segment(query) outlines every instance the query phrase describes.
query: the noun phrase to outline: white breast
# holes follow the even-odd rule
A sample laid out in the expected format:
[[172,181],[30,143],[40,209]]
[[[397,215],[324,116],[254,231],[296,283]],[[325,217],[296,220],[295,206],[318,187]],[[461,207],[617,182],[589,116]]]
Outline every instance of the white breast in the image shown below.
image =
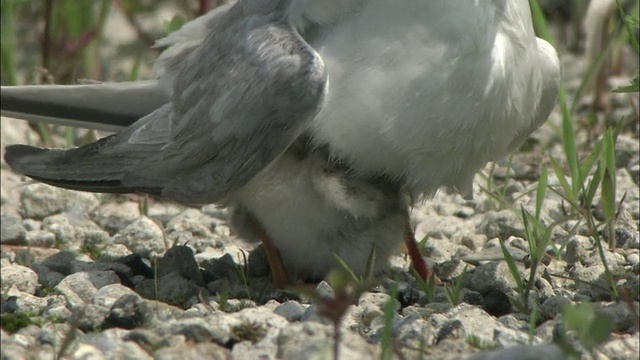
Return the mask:
[[469,189],[474,174],[488,161],[500,158],[508,152],[508,147],[522,128],[529,128],[535,119],[543,80],[538,65],[538,52],[527,1],[369,0],[355,18],[342,22],[328,30],[312,44],[322,56],[329,72],[330,86],[327,103],[313,123],[314,142],[329,144],[333,155],[349,160],[357,170],[367,174],[386,173],[393,177],[404,177],[410,190],[416,194],[431,193],[441,186],[454,186],[463,191]]

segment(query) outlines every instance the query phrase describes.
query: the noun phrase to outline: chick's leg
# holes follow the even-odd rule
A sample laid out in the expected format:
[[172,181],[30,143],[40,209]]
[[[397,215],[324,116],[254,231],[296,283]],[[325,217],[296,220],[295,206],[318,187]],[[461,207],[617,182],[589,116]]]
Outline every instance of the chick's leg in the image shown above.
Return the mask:
[[251,217],[251,221],[256,230],[257,230],[264,248],[271,271],[272,275],[273,284],[275,288],[285,288],[291,284],[286,272],[278,249],[274,246],[264,228],[255,218]]
[[405,229],[404,238],[406,247],[408,251],[409,256],[412,262],[412,266],[423,280],[427,280],[430,275],[430,271],[429,271],[423,258],[417,246],[414,233],[409,223],[407,223]]

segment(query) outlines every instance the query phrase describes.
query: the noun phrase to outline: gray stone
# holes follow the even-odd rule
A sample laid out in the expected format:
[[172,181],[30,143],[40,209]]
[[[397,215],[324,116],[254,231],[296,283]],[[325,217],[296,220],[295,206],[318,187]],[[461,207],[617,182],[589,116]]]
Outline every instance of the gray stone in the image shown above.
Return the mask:
[[121,244],[107,244],[105,248],[100,251],[98,260],[102,262],[112,262],[126,257],[132,254],[132,253],[125,245]]
[[92,222],[84,215],[84,217],[74,217],[74,215],[65,213],[49,216],[43,220],[43,229],[54,234],[59,245],[65,248],[73,250],[79,250],[85,247],[96,248],[96,243],[102,244],[106,243],[109,234],[100,229],[96,224]]
[[48,231],[40,230],[33,230],[26,233],[26,242],[31,246],[41,247],[45,247],[49,248],[55,245],[56,238],[55,234]]
[[61,273],[50,270],[48,267],[36,264],[32,264],[31,267],[37,274],[39,279],[40,284],[45,288],[52,288],[56,286],[64,277]]
[[126,295],[133,295],[139,298],[139,295],[129,288],[125,286],[118,283],[106,285],[98,289],[96,293],[92,296],[91,302],[96,305],[109,309],[115,304],[117,300]]
[[562,313],[564,306],[573,304],[573,301],[563,296],[559,296],[555,295],[545,300],[540,306],[539,311],[539,315],[545,320],[549,320],[555,318],[558,314]]
[[137,344],[123,339],[128,335],[128,330],[118,329],[109,329],[96,332],[88,333],[77,338],[80,344],[92,346],[100,351],[106,359],[148,359],[152,358]]
[[633,267],[636,267],[640,261],[640,255],[637,253],[633,253],[628,255],[627,255],[626,259],[629,265]]
[[[201,294],[204,296],[208,296],[208,291],[182,276],[176,271],[157,279],[157,300],[183,307],[190,305],[187,301],[192,297]],[[143,281],[135,287],[136,292],[147,298],[155,298],[155,291],[156,281],[152,279]]]
[[601,353],[612,359],[623,359],[634,360],[638,358],[638,350],[640,347],[640,338],[637,332],[631,336],[617,337],[613,337],[598,348]]
[[525,360],[536,360],[540,359],[551,360],[562,360],[566,359],[566,356],[562,350],[562,349],[555,345],[551,344],[551,345],[525,346],[516,346],[491,352],[483,353],[474,355],[468,358],[470,360],[510,360],[514,359]]
[[124,230],[128,226],[137,220],[141,217],[139,204],[131,201],[121,203],[115,202],[109,202],[99,206],[94,215],[93,220],[102,228],[111,234],[115,234]]
[[143,257],[148,258],[156,257],[162,255],[165,251],[165,242],[162,228],[152,220],[146,217],[141,217],[126,227],[122,232],[115,235],[113,239],[113,243],[125,245],[130,251]]
[[[626,333],[633,332],[634,328],[633,315],[625,302],[614,302],[606,304],[600,304],[597,308],[598,313],[601,313],[607,316],[611,321],[612,327],[612,331],[616,333]],[[640,305],[636,300],[633,304],[636,314],[640,313]]]
[[165,255],[157,262],[158,273],[158,277],[161,278],[170,273],[177,272],[183,277],[195,283],[200,286],[206,286],[203,276],[194,257],[194,253],[189,247],[177,245],[169,249]]
[[3,213],[0,217],[0,244],[25,245],[26,231],[22,223],[22,219],[16,215],[8,214]]
[[132,271],[129,267],[124,264],[116,262],[111,263],[103,262],[93,262],[74,260],[71,264],[71,273],[85,272],[89,272],[104,271],[112,270],[120,276],[130,277],[132,275]]
[[474,336],[484,342],[489,343],[494,343],[495,339],[495,332],[499,330],[504,331],[509,329],[494,318],[481,309],[477,307],[465,304],[462,304],[449,311],[446,315],[448,320],[440,329],[438,333],[438,342],[448,338],[466,338],[470,336]]
[[203,214],[197,210],[193,209],[187,209],[169,221],[166,228],[167,237],[172,243],[176,242],[182,244],[188,244],[194,247],[198,252],[202,252],[206,247],[216,246],[218,237],[212,231],[216,226],[216,221],[208,216]]
[[295,301],[288,301],[281,304],[274,309],[274,313],[279,315],[283,317],[289,321],[292,322],[300,320],[302,316],[306,310],[304,306],[302,306],[299,302]]
[[181,335],[185,337],[187,341],[191,341],[196,343],[209,342],[214,342],[218,344],[227,344],[232,337],[231,328],[233,322],[240,323],[238,320],[234,321],[228,317],[215,314],[207,317],[199,317],[173,320],[163,324],[163,328],[167,329],[171,335]]
[[143,300],[135,293],[130,293],[122,296],[117,299],[110,308],[109,313],[102,326],[109,327],[115,327],[127,329],[131,329],[149,326],[152,322],[154,318],[154,309],[147,301]]
[[[501,291],[507,293],[515,289],[517,285],[510,271],[506,262],[490,262],[481,265],[474,269],[466,273],[464,280],[464,287],[485,294],[492,290],[496,289]],[[524,266],[520,263],[516,263],[517,266],[522,276],[524,273]]]
[[83,331],[88,332],[92,332],[100,329],[106,318],[109,313],[108,309],[89,303],[84,305],[71,308],[72,315],[69,321]]
[[524,238],[525,237],[524,228],[521,219],[510,210],[504,210],[497,212],[489,212],[479,219],[481,219],[476,225],[476,232],[484,234],[490,239],[495,238],[506,239],[512,236]]
[[177,346],[164,348],[159,350],[154,353],[154,358],[160,360],[200,360],[204,359],[219,360],[227,360],[229,357],[229,350],[221,346],[214,343],[199,343],[195,344],[184,344]]
[[541,340],[546,343],[550,343],[554,341],[554,332],[558,324],[558,320],[548,320],[538,326],[535,330],[535,336]]
[[8,292],[11,289],[15,289],[28,294],[33,295],[39,285],[38,276],[36,272],[27,267],[16,264],[12,264],[7,266],[3,266],[0,273],[2,293]]
[[43,297],[38,297],[30,294],[24,293],[17,293],[17,304],[18,310],[25,313],[38,315],[43,313],[43,311],[47,308],[48,304],[48,299]]
[[66,275],[72,274],[71,273],[72,262],[76,259],[76,254],[70,251],[64,250],[50,256],[44,259],[41,263],[41,265],[46,267],[53,271]]
[[425,237],[429,239],[427,242],[438,239],[441,240],[449,239],[455,235],[453,234],[470,234],[474,232],[474,228],[473,224],[456,216],[426,216],[418,225],[415,231],[416,238],[421,239]]
[[[312,358],[331,357],[333,345],[333,327],[329,325],[325,325],[313,322],[297,322],[289,325],[282,330],[277,340],[278,348],[277,358],[293,360],[304,360]],[[360,336],[352,332],[348,331],[342,333],[342,340],[339,345],[340,357],[344,359],[374,359],[380,357],[380,348],[374,345],[368,343]]]
[[40,230],[42,229],[42,225],[41,221],[36,220],[32,219],[23,219],[22,224],[27,231],[33,231]]
[[46,318],[53,319],[60,319],[66,321],[72,316],[72,312],[64,305],[57,305],[59,306],[54,306],[49,308],[45,310],[43,314]]
[[498,321],[503,324],[510,329],[514,330],[523,331],[527,330],[528,332],[529,323],[518,317],[512,314],[508,314],[510,315],[505,315],[498,318]]
[[609,285],[606,279],[604,266],[600,264],[596,265],[590,266],[577,266],[571,271],[570,275],[577,280],[575,286],[577,293],[588,297],[593,300],[610,299],[611,297],[611,293],[608,289]]
[[331,286],[325,281],[321,281],[317,286],[315,290],[316,296],[321,299],[331,299],[335,298],[335,292]]
[[318,306],[317,304],[313,304],[308,307],[307,308],[300,319],[300,321],[305,322],[315,322],[325,324],[332,324],[331,320],[319,314]]
[[73,273],[65,278],[54,288],[67,298],[67,300],[72,307],[81,306],[87,303],[91,302],[92,298],[101,287],[111,284],[116,284],[121,281],[114,271],[93,271]]
[[39,220],[52,215],[57,214],[70,209],[75,206],[81,206],[85,213],[91,213],[98,207],[99,201],[95,194],[91,193],[68,190],[38,183],[25,186],[21,192],[20,197],[23,212],[25,217]]

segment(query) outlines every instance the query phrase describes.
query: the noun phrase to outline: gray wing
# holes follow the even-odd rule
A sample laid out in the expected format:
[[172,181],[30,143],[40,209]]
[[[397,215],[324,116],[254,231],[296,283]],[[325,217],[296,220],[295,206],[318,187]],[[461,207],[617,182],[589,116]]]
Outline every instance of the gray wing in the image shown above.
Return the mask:
[[316,114],[326,91],[327,81],[323,63],[316,52],[303,40],[277,6],[273,10],[251,15],[243,13],[242,7],[235,6],[218,21],[200,46],[170,61],[168,66],[177,68],[171,101],[124,131],[87,146],[66,151],[39,149],[23,146],[9,146],[4,157],[13,168],[35,179],[59,186],[89,191],[112,192],[146,192],[189,203],[208,203],[215,202],[242,186],[281,154],[307,127]]

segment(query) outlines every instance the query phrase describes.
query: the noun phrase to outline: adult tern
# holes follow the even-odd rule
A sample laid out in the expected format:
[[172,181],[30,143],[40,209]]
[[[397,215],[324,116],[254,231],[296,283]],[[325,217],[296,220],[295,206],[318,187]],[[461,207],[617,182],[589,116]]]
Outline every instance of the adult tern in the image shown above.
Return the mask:
[[553,46],[535,36],[528,1],[370,0],[243,0],[217,8],[157,43],[167,47],[155,64],[157,81],[61,86],[2,87],[2,114],[29,119],[125,130],[86,146],[68,150],[51,150],[22,145],[7,146],[5,159],[13,169],[42,182],[73,189],[102,192],[142,192],[192,204],[219,203],[235,207],[234,225],[243,235],[260,237],[279,252],[286,270],[274,266],[274,276],[283,281],[284,272],[319,278],[335,265],[335,253],[359,275],[365,273],[368,254],[377,252],[376,271],[381,271],[403,238],[415,249],[415,242],[408,229],[410,201],[428,196],[444,186],[458,189],[464,195],[470,195],[474,174],[489,161],[499,159],[516,148],[545,121],[554,106],[559,89],[559,61]]

